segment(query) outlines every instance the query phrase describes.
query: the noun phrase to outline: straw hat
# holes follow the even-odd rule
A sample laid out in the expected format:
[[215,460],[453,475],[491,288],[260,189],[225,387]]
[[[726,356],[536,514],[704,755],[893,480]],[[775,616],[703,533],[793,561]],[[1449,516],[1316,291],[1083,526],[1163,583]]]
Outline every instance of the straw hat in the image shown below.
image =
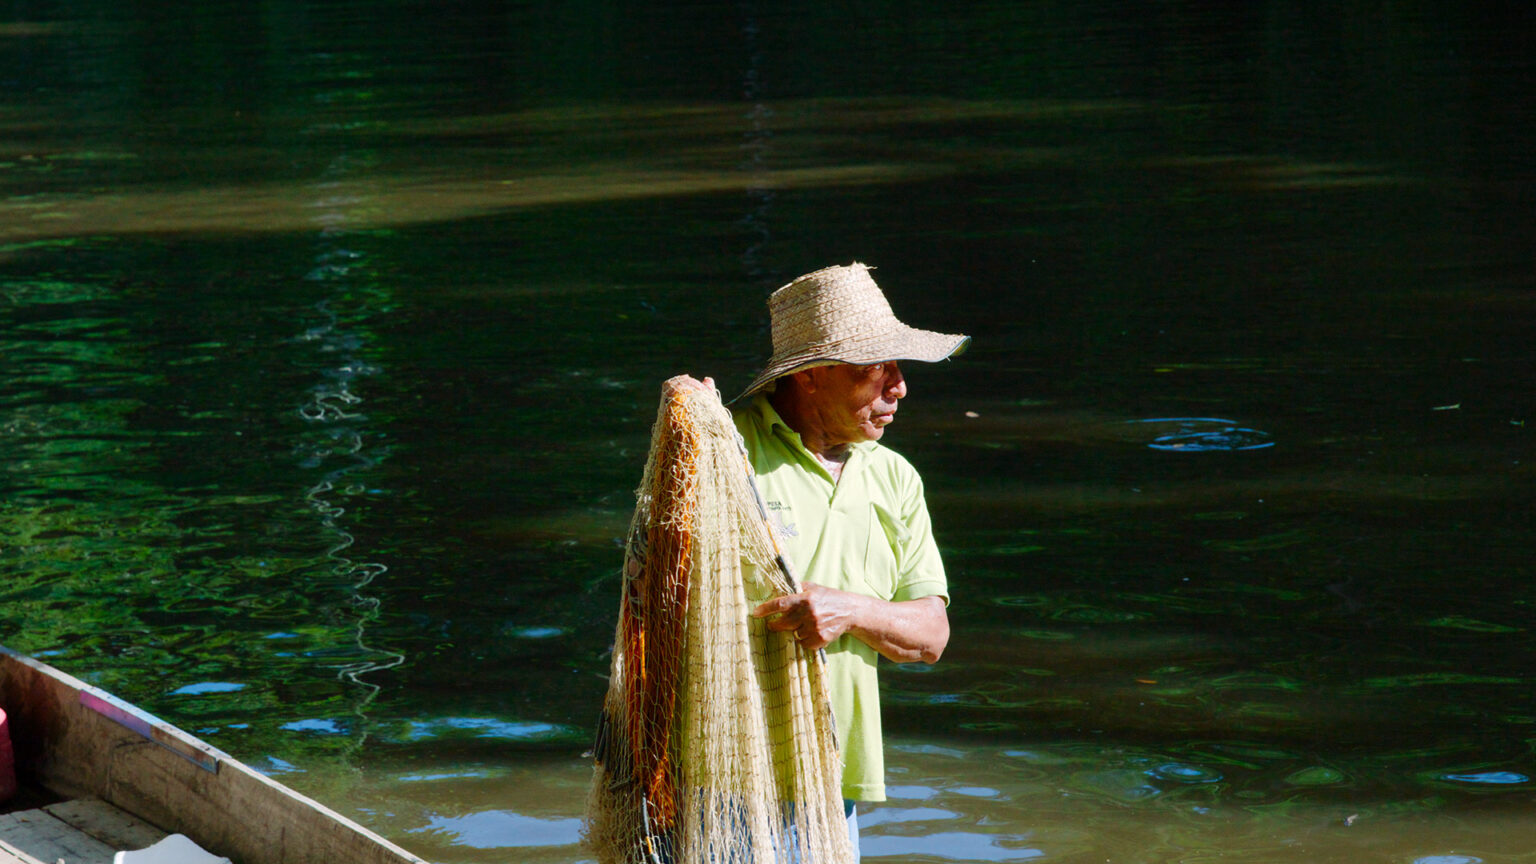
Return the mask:
[[962,352],[969,342],[970,336],[940,333],[913,328],[899,321],[865,265],[856,262],[847,266],[833,266],[804,275],[773,292],[768,299],[774,351],[765,368],[737,399],[748,397],[778,378],[803,368],[844,363],[864,365],[894,360],[940,361]]

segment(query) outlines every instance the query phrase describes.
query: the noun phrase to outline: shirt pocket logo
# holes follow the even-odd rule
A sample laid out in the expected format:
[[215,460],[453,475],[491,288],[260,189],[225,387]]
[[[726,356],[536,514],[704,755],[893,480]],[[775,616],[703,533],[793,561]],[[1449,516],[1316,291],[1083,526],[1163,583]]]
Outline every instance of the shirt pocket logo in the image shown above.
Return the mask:
[[786,517],[792,514],[789,508],[779,501],[769,501],[764,504],[768,512],[769,521],[774,531],[783,537],[789,538],[798,537],[799,533],[794,522],[790,522]]

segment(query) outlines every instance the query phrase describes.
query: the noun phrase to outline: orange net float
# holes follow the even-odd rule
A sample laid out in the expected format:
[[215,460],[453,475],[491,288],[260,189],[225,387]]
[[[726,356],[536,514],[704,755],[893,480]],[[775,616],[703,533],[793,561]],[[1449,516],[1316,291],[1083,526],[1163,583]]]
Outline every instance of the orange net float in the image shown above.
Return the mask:
[[678,666],[688,605],[689,571],[698,465],[696,434],[677,395],[663,405],[668,434],[660,438],[664,448],[658,458],[671,469],[652,477],[649,492],[652,510],[670,517],[647,521],[643,547],[630,543],[625,556],[626,588],[623,597],[620,624],[625,652],[629,659],[626,708],[635,776],[641,779],[653,829],[666,830],[672,826],[676,812],[669,746],[676,713]]

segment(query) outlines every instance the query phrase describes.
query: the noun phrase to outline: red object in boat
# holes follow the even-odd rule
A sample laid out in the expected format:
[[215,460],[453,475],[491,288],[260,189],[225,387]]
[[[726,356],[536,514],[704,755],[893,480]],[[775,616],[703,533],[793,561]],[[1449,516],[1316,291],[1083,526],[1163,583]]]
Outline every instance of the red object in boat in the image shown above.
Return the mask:
[[9,799],[16,793],[17,785],[14,767],[14,755],[9,735],[8,724],[8,719],[3,709],[0,709],[0,804]]

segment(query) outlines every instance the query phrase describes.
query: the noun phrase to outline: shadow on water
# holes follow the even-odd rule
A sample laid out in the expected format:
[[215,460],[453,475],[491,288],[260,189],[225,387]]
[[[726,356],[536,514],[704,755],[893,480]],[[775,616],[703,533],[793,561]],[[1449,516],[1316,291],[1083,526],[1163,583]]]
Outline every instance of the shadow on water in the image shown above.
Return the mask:
[[[466,118],[428,124],[398,123],[366,134],[379,153],[395,156],[368,170],[354,170],[327,183],[329,198],[316,201],[309,181],[198,186],[180,190],[167,160],[194,158],[235,167],[250,163],[259,153],[214,149],[199,154],[72,150],[69,140],[49,140],[45,131],[8,125],[0,114],[0,148],[14,179],[44,178],[96,163],[144,165],[141,185],[90,192],[72,188],[0,200],[0,240],[13,244],[48,238],[131,233],[236,233],[303,230],[315,224],[318,208],[350,201],[346,220],[354,229],[394,227],[484,216],[521,208],[744,192],[903,184],[939,178],[1037,170],[1088,171],[1120,162],[1119,155],[1084,147],[1043,147],[1026,143],[955,143],[953,127],[1079,123],[1155,110],[1123,102],[966,102],[951,100],[886,99],[874,101],[822,100],[760,104],[770,117],[774,164],[743,172],[740,162],[741,107],[734,105],[627,108],[607,107]],[[1369,165],[1309,164],[1281,155],[1183,161],[1164,166],[1150,159],[1145,168],[1202,178],[1212,188],[1295,189],[1408,183]],[[583,142],[577,159],[550,160],[548,153],[566,139]],[[438,155],[429,166],[415,164],[426,147]],[[526,153],[533,158],[509,159],[507,153]]]

